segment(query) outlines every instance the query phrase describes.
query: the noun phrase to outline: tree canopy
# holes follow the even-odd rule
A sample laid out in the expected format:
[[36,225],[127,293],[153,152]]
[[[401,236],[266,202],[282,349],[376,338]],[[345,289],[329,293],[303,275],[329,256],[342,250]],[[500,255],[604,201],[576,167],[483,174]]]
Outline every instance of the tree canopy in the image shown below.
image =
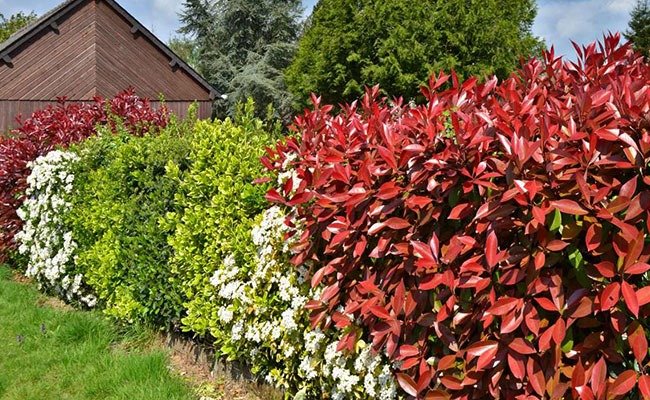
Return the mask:
[[537,12],[535,0],[391,0],[319,0],[308,22],[296,56],[286,74],[287,84],[301,106],[305,105],[312,91],[320,95],[329,103],[355,99],[363,92],[364,86],[379,84],[387,93],[412,98],[417,95],[419,85],[426,82],[431,73],[441,70],[455,70],[461,77],[471,75],[487,76],[493,73],[503,78],[518,65],[521,57],[526,58],[541,50],[543,43],[530,32]]
[[236,104],[249,97],[253,97],[261,112],[269,103],[283,116],[291,110],[291,98],[285,87],[283,72],[293,57],[301,25],[302,6],[300,0],[185,0],[184,9],[181,16],[182,26],[179,32],[194,38],[197,48],[198,69],[207,79],[228,96],[228,110],[232,114],[236,108]]
[[37,18],[36,14],[32,12],[27,14],[20,12],[19,13],[12,15],[7,19],[3,14],[0,13],[0,43],[5,41],[12,35],[19,30],[26,26]]
[[646,56],[650,55],[650,5],[648,0],[638,0],[635,7],[631,13],[631,17],[628,30],[625,32],[624,36],[633,43],[635,48]]

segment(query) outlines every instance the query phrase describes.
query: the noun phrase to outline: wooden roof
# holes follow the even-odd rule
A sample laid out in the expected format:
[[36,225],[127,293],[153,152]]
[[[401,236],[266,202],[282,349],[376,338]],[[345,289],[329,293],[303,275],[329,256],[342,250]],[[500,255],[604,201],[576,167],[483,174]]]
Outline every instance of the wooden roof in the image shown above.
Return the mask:
[[165,44],[161,41],[114,0],[67,0],[42,16],[34,22],[17,32],[0,45],[0,64],[11,66],[15,58],[30,41],[38,41],[39,36],[48,31],[59,31],[59,22],[73,14],[85,3],[93,1],[98,5],[105,5],[116,14],[123,18],[131,25],[130,32],[133,36],[141,35],[147,39],[156,49],[170,60],[168,66],[173,69],[180,68],[208,93],[212,99],[221,96],[219,92],[189,65],[179,57]]

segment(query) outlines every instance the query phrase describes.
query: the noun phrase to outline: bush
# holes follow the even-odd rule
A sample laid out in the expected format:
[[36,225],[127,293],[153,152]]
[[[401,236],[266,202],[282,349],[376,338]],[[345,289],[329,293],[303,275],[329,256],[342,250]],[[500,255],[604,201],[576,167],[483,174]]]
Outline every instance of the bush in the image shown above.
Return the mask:
[[72,233],[64,220],[71,207],[70,198],[75,178],[72,172],[73,166],[79,159],[77,155],[71,152],[53,151],[27,165],[32,171],[27,179],[28,187],[26,191],[27,199],[17,213],[24,222],[22,229],[14,238],[20,244],[19,252],[27,257],[26,275],[31,278],[35,278],[42,290],[54,293],[72,303],[76,303],[88,307],[94,307],[97,299],[84,284],[84,276],[74,269],[74,256],[77,246]]
[[648,223],[650,183],[647,175],[650,152],[650,66],[615,36],[579,50],[579,63],[567,63],[547,53],[544,62],[533,60],[505,82],[454,81],[451,90],[440,90],[449,76],[433,77],[422,93],[429,101],[423,106],[392,104],[377,97],[378,88],[371,90],[359,104],[348,105],[338,115],[315,99],[315,109],[295,121],[300,138],[281,142],[264,162],[270,168],[290,177],[286,183],[267,193],[268,199],[293,209],[290,218],[302,227],[292,263],[310,268],[312,288],[323,290],[318,300],[308,302],[313,326],[342,334],[338,349],[349,355],[361,340],[372,343],[374,351],[387,354],[396,367],[396,377],[403,391],[411,397],[434,399],[631,398],[650,397],[646,321],[650,314]]
[[191,124],[173,122],[157,135],[133,136],[122,126],[114,127],[114,135],[109,128],[101,128],[98,135],[72,148],[80,157],[74,168],[75,181],[72,196],[72,205],[66,219],[78,246],[75,256],[75,268],[84,276],[84,280],[95,292],[106,314],[121,320],[132,322],[136,321],[165,326],[181,318],[182,296],[170,284],[171,273],[167,266],[172,252],[167,243],[168,232],[159,227],[159,222],[173,207],[174,194],[177,189],[177,180],[167,174],[168,170],[177,172],[186,169],[190,138]]
[[96,125],[108,124],[113,128],[116,119],[122,120],[127,130],[136,135],[143,134],[155,127],[162,127],[167,124],[168,114],[166,109],[153,110],[148,101],[135,96],[132,90],[128,90],[109,100],[97,99],[91,104],[67,103],[62,99],[59,105],[35,112],[29,119],[20,122],[19,128],[8,135],[0,136],[0,260],[6,258],[9,252],[15,249],[14,235],[21,230],[21,221],[16,212],[24,202],[27,185],[26,179],[30,172],[28,163],[58,147],[66,148],[69,144],[78,142],[94,134]]
[[168,214],[167,226],[175,231],[168,240],[175,251],[170,264],[174,275],[172,283],[181,287],[187,299],[187,315],[183,320],[184,329],[203,335],[210,334],[218,339],[223,336],[218,323],[218,312],[221,307],[214,299],[215,289],[210,283],[210,278],[218,268],[224,268],[224,261],[231,255],[242,265],[254,265],[253,244],[249,239],[254,220],[267,206],[264,196],[266,187],[254,184],[254,180],[261,176],[263,168],[258,161],[266,146],[273,142],[274,136],[264,131],[261,121],[252,117],[253,103],[248,103],[245,110],[240,110],[236,123],[229,120],[210,122],[200,121],[195,125],[191,146],[189,171],[181,176],[177,171],[170,171],[171,176],[179,179],[179,189],[175,196],[176,211]]

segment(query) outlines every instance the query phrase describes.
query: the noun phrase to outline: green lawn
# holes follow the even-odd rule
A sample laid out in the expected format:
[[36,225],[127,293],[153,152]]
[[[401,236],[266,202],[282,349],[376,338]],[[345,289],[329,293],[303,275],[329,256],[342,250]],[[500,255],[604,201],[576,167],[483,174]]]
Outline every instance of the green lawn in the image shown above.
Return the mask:
[[0,265],[0,400],[75,400],[110,399],[141,400],[194,399],[191,388],[179,378],[170,373],[166,354],[158,350],[147,349],[142,333],[118,333],[112,324],[96,313],[71,311],[42,304],[45,299],[34,287],[14,282],[8,269]]

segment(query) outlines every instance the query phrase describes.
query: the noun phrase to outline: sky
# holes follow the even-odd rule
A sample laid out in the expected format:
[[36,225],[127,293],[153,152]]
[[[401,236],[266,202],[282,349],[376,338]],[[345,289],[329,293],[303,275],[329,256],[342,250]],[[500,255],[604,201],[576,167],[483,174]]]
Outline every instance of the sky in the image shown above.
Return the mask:
[[[534,34],[543,38],[548,46],[555,45],[556,54],[572,56],[575,52],[570,42],[572,40],[578,43],[585,44],[601,38],[606,32],[625,31],[629,18],[629,14],[635,4],[635,0],[538,0],[538,14],[533,30]],[[182,7],[182,0],[117,0],[121,5],[131,13],[144,25],[151,30],[163,41],[167,41],[179,27],[178,14]],[[34,11],[39,15],[57,5],[60,0],[0,0],[0,13],[7,16],[20,11]],[[316,0],[302,0],[308,14]]]

